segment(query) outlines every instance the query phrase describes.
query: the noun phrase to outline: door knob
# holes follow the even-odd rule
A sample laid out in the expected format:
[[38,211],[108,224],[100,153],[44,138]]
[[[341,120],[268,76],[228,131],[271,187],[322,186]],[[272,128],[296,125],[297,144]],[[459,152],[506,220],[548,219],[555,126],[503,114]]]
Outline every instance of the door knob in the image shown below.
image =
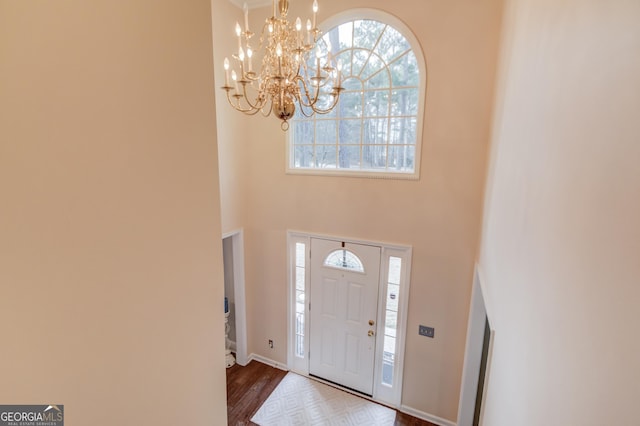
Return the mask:
[[368,324],[371,326],[375,325],[374,324],[374,321],[373,320],[369,320]]
[[374,331],[373,330],[369,330],[368,332],[368,336],[372,336],[374,335]]

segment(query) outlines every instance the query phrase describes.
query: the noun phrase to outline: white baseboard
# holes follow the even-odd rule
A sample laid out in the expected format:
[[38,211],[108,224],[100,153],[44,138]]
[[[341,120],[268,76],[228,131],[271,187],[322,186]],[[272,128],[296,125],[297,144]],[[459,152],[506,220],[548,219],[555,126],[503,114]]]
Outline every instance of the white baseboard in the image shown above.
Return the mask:
[[405,405],[401,405],[398,410],[404,413],[430,422],[440,426],[457,426],[457,423],[449,420],[414,409]]
[[285,371],[289,371],[289,369],[286,365],[254,353],[251,353],[248,358],[248,360],[247,364],[253,360],[257,361],[262,363]]

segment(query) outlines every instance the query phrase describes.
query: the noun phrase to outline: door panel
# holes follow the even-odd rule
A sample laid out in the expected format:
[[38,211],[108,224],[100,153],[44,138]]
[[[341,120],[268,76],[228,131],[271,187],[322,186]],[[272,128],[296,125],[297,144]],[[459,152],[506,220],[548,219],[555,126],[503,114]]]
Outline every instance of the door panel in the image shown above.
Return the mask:
[[[310,326],[310,364],[309,373],[364,393],[371,396],[373,389],[375,342],[375,335],[371,334],[377,328],[368,323],[376,320],[381,247],[354,244],[322,239],[312,238],[311,243]],[[354,263],[350,253],[343,253],[344,260],[343,265],[336,261],[342,249],[354,254],[362,264]],[[328,255],[332,255],[330,266],[324,265]]]

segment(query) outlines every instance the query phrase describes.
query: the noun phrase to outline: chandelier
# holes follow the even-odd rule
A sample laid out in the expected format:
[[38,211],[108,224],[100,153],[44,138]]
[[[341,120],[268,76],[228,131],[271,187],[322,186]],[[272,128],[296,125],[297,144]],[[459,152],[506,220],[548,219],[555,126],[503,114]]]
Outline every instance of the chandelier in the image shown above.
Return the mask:
[[[289,0],[273,0],[272,16],[266,19],[256,44],[252,44],[253,33],[249,30],[248,5],[244,3],[244,31],[237,21],[235,29],[238,40],[238,53],[232,56],[235,68],[230,70],[231,65],[228,58],[224,58],[225,84],[222,88],[226,93],[228,101],[233,108],[248,115],[262,114],[267,117],[273,112],[276,117],[281,120],[281,127],[284,132],[290,127],[288,121],[294,114],[297,107],[302,115],[309,117],[316,113],[325,114],[329,112],[336,106],[341,90],[341,64],[332,57],[330,44],[325,42],[325,50],[316,45],[320,31],[315,24],[318,7],[317,0],[312,1],[312,20],[307,19],[305,32],[299,17],[292,23],[287,20]],[[252,58],[256,52],[261,53],[261,65],[257,73],[253,70]],[[315,62],[311,55],[315,50]]]

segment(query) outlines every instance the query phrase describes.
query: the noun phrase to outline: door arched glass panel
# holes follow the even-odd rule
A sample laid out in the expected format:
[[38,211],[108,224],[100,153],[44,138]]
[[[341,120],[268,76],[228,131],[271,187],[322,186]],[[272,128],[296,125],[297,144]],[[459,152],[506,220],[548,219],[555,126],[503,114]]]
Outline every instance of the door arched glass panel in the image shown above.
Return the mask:
[[362,262],[357,255],[350,251],[345,249],[340,249],[332,252],[326,257],[323,263],[324,266],[329,267],[364,273],[365,272],[364,267]]

